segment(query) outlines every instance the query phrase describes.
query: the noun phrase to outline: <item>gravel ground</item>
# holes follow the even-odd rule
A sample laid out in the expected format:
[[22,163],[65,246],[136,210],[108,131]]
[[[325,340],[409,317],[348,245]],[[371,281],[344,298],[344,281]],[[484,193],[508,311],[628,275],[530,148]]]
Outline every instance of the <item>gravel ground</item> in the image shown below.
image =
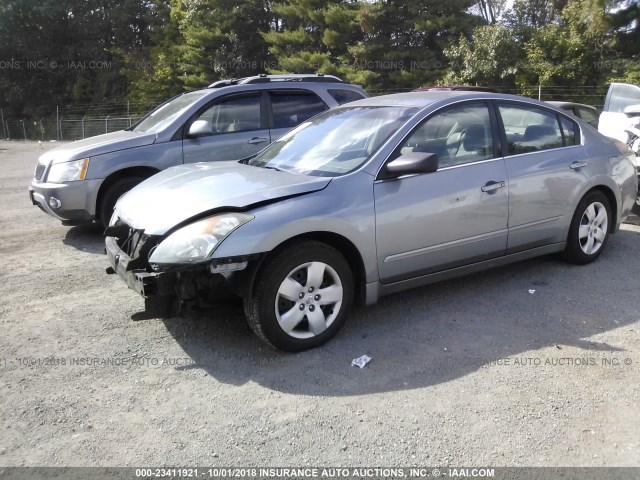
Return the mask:
[[[65,227],[30,204],[26,191],[38,154],[56,145],[0,141],[0,321],[3,333],[0,339],[0,466],[164,466],[168,465],[307,466],[640,466],[640,300],[638,280],[640,269],[640,227],[625,224],[596,263],[581,268],[550,256],[384,298],[378,305],[353,312],[342,332],[326,346],[301,354],[281,354],[263,345],[247,327],[240,308],[233,303],[191,318],[142,319],[143,301],[117,277],[103,272],[107,264],[100,230],[92,227]],[[365,353],[374,359],[363,369],[351,366],[351,360]]]

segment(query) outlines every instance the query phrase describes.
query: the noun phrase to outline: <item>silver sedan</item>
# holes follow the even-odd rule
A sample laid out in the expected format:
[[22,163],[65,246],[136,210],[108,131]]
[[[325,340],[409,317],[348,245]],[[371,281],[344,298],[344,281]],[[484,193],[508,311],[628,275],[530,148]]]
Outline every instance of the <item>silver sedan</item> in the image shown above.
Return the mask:
[[520,97],[488,93],[446,91],[397,94],[358,101],[324,113],[304,123],[249,160],[178,166],[153,176],[120,199],[106,234],[110,269],[147,299],[148,308],[198,306],[226,294],[242,296],[249,325],[261,339],[282,350],[295,351],[316,347],[334,336],[344,323],[354,301],[373,305],[380,296],[535,256],[558,253],[574,264],[592,263],[605,249],[609,235],[616,232],[634,203],[638,187],[633,155],[625,144],[605,138],[587,124],[547,104]]

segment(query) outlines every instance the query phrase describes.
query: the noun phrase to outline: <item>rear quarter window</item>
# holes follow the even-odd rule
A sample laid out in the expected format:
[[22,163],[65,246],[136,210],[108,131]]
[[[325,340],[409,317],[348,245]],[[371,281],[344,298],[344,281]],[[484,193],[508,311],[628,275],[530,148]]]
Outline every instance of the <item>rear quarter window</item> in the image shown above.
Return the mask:
[[560,116],[560,121],[562,129],[563,138],[564,146],[570,146],[579,144],[579,129],[576,123],[569,119],[565,117]]
[[364,96],[357,92],[349,90],[339,89],[329,89],[328,92],[336,101],[340,105],[341,105],[355,101],[365,98]]

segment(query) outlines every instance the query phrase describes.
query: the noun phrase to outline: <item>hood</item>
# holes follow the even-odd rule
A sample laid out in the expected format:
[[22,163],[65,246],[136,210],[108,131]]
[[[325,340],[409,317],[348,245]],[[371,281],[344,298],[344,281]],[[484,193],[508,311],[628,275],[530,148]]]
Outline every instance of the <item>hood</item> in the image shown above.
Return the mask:
[[241,210],[262,202],[275,200],[284,197],[321,190],[329,184],[330,178],[309,176],[240,164],[235,161],[189,164],[170,168],[159,173],[144,181],[122,197],[116,205],[116,211],[119,217],[130,226],[137,229],[144,229],[147,234],[162,235],[178,224],[195,216],[214,209],[227,209]]
[[39,163],[43,164],[47,164],[51,162],[58,163],[79,159],[146,145],[154,143],[156,137],[156,133],[149,133],[135,132],[124,130],[100,135],[62,145],[47,152],[39,157]]

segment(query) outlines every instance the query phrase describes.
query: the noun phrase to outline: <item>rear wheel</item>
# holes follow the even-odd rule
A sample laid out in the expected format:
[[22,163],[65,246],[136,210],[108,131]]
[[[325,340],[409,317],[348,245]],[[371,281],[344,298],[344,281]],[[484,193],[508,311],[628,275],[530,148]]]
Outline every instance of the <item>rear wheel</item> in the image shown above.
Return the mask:
[[639,194],[636,198],[636,200],[631,210],[631,212],[637,216],[640,216],[640,196]]
[[570,228],[564,255],[567,260],[577,264],[586,264],[592,262],[601,254],[605,247],[609,236],[611,217],[611,210],[608,198],[602,192],[594,191],[587,194],[580,202],[574,214]]
[[245,300],[245,311],[249,325],[262,340],[282,350],[294,352],[309,349],[323,344],[336,334],[344,323],[353,300],[353,276],[348,263],[338,251],[323,243],[312,241],[305,241],[282,251],[266,261],[258,273],[251,296]]
[[102,197],[101,202],[98,208],[98,216],[97,220],[105,227],[107,227],[117,201],[121,196],[143,181],[145,177],[136,176],[121,179],[116,181],[109,186]]

